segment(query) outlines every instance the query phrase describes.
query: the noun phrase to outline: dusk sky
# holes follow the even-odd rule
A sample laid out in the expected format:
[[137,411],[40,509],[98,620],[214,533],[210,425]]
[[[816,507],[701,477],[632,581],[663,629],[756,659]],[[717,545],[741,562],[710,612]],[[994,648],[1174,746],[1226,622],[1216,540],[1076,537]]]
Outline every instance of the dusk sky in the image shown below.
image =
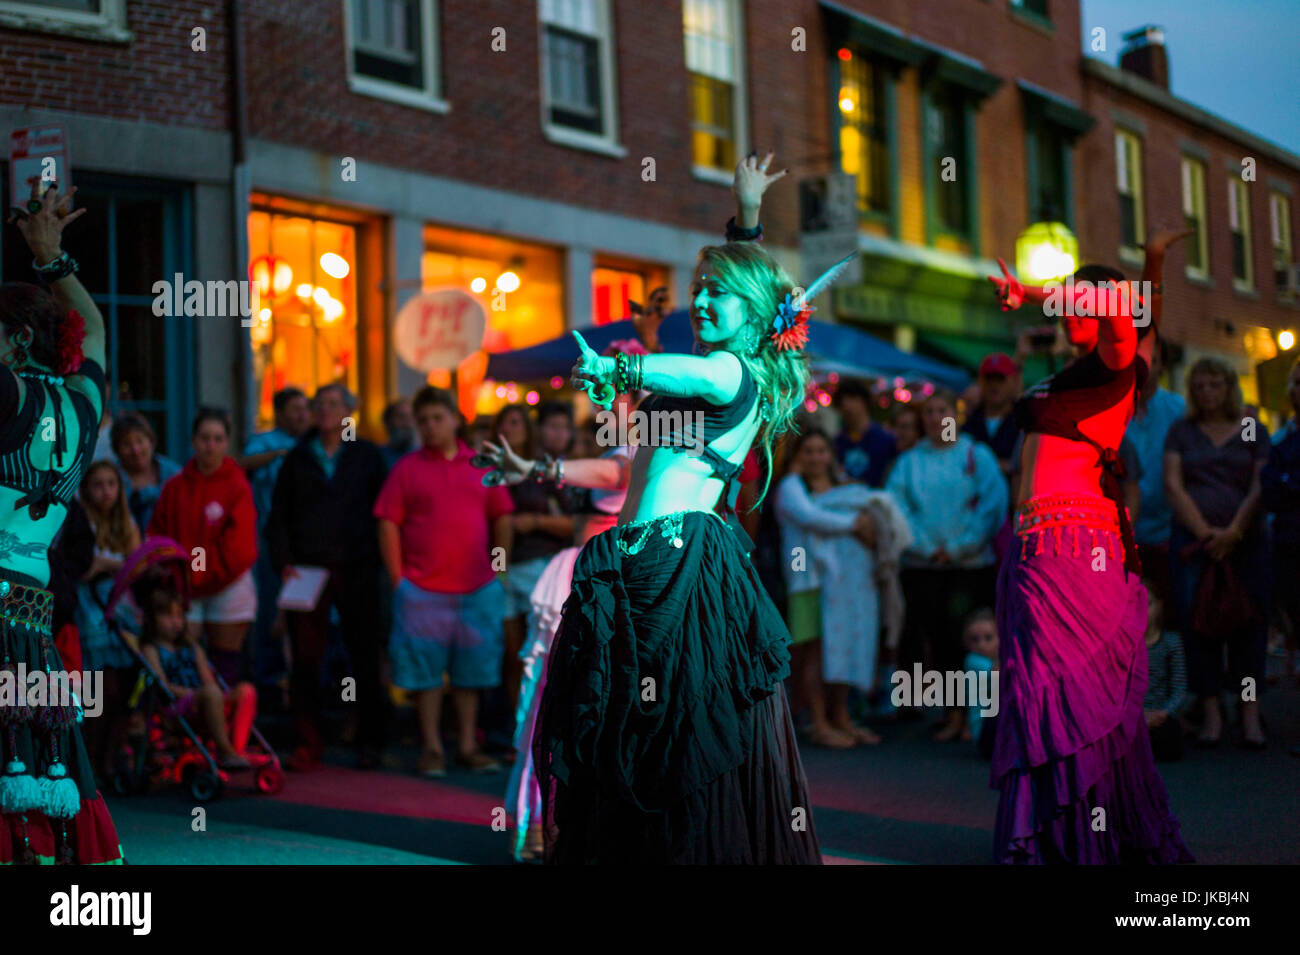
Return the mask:
[[[1124,32],[1149,24],[1164,28],[1173,94],[1300,155],[1300,0],[1082,0],[1082,36],[1085,54],[1117,66]],[[1106,28],[1106,53],[1092,52],[1089,45],[1094,27]]]

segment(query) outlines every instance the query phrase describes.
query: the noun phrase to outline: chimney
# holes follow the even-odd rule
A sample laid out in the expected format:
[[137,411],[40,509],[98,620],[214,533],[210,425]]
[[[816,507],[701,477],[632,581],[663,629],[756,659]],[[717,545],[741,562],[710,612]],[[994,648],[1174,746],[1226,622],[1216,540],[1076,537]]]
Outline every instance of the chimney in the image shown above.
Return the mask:
[[1167,90],[1169,89],[1169,69],[1163,29],[1151,24],[1123,35],[1124,45],[1121,51],[1120,67],[1125,70],[1134,73]]

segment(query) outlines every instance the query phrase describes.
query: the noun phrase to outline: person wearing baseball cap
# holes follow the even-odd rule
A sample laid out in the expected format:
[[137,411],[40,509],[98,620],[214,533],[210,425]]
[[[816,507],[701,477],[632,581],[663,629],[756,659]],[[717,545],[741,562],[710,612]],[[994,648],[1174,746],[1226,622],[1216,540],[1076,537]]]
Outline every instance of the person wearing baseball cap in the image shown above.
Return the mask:
[[1012,405],[1018,393],[1020,368],[1013,358],[1005,353],[996,352],[988,355],[980,362],[977,375],[980,398],[979,403],[966,418],[963,430],[973,438],[986,444],[993,450],[1004,475],[1009,473],[1013,466],[1013,453],[1021,432],[1012,412]]

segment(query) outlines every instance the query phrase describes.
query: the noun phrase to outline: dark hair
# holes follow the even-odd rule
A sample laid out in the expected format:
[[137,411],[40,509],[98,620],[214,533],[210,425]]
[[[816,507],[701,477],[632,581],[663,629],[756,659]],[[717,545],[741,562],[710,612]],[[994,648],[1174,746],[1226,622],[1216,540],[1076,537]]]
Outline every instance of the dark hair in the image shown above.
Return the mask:
[[417,413],[422,407],[432,405],[444,407],[455,416],[459,416],[459,406],[450,391],[429,385],[425,385],[412,397],[412,413]]
[[[143,644],[156,644],[158,639],[156,616],[159,611],[178,605],[185,610],[185,601],[172,575],[158,568],[151,568],[132,589],[132,594],[140,608],[141,640]],[[181,643],[190,643],[188,628],[184,628],[180,637]]]
[[283,413],[288,406],[290,402],[298,398],[305,398],[307,397],[304,391],[295,386],[289,386],[276,392],[273,397],[273,410],[276,415]]
[[891,419],[891,426],[896,428],[901,418],[905,416],[910,416],[914,417],[916,426],[919,433],[923,433],[924,429],[923,424],[923,416],[919,406],[911,403],[900,403],[895,409]]
[[856,379],[845,379],[839,383],[834,396],[834,404],[836,408],[841,408],[844,400],[854,398],[861,400],[870,412],[871,405],[871,393],[865,384]]
[[988,607],[980,607],[967,614],[963,619],[961,627],[961,632],[963,636],[970,627],[975,624],[984,621],[992,621],[996,629],[997,619],[994,610]]
[[1123,273],[1112,267],[1099,264],[1085,264],[1076,271],[1073,277],[1075,281],[1087,281],[1095,285],[1099,285],[1108,282],[1120,283],[1125,281]]
[[841,479],[834,456],[834,445],[829,435],[819,426],[806,424],[801,426],[799,431],[790,440],[786,460],[787,471],[791,469],[800,451],[810,439],[818,438],[824,441],[832,452],[832,462],[829,471],[829,476],[833,485],[841,484]]
[[144,434],[149,440],[156,450],[157,446],[156,432],[146,418],[137,412],[129,411],[115,418],[110,430],[110,443],[114,453],[120,457],[120,446],[130,434],[137,432]]
[[33,337],[26,349],[31,361],[56,370],[58,360],[55,333],[57,323],[66,319],[67,312],[50,293],[33,284],[16,282],[0,285],[0,322],[11,339],[25,327],[30,328]]
[[191,438],[196,437],[202,424],[206,421],[213,420],[221,424],[227,436],[231,435],[232,427],[229,412],[222,408],[210,406],[204,406],[199,408],[193,420],[191,432]]
[[524,446],[511,448],[514,452],[526,459],[532,459],[536,454],[537,440],[535,423],[528,405],[515,403],[505,406],[499,410],[494,419],[489,433],[493,442],[498,444],[503,421],[507,415],[518,414],[524,420],[525,438]]
[[382,423],[387,431],[391,432],[393,425],[393,420],[398,409],[402,407],[406,400],[399,398],[386,405],[381,416]]
[[558,415],[566,417],[571,426],[574,422],[574,413],[572,408],[569,404],[558,401],[552,401],[539,405],[537,413],[537,425],[542,425],[550,418]]

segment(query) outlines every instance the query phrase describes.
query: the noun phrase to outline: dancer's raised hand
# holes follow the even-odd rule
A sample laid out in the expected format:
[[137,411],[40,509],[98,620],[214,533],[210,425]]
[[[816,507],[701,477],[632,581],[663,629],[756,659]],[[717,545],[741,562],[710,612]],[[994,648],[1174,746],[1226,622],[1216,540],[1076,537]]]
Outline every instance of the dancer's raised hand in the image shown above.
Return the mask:
[[1173,244],[1195,234],[1196,230],[1191,228],[1177,229],[1162,227],[1156,227],[1150,234],[1147,241],[1142,247],[1147,252],[1163,253]]
[[613,371],[613,359],[602,357],[586,343],[579,331],[575,329],[572,333],[580,348],[581,354],[571,371],[571,383],[576,389],[586,390],[594,403],[608,410],[612,407],[615,391],[610,381]]
[[483,440],[483,451],[479,454],[492,467],[500,472],[505,484],[510,485],[520,484],[532,470],[532,462],[524,459],[511,448],[507,439],[502,434],[499,445],[487,439]]
[[1016,309],[1022,304],[1025,298],[1025,287],[1016,278],[1011,275],[1007,266],[1003,259],[999,257],[997,260],[1003,274],[1002,279],[991,275],[987,277],[995,284],[1004,311]]
[[740,161],[736,169],[732,188],[741,209],[758,209],[761,205],[762,197],[769,186],[787,174],[788,168],[773,174],[767,172],[775,154],[770,152],[760,161],[756,150]]

